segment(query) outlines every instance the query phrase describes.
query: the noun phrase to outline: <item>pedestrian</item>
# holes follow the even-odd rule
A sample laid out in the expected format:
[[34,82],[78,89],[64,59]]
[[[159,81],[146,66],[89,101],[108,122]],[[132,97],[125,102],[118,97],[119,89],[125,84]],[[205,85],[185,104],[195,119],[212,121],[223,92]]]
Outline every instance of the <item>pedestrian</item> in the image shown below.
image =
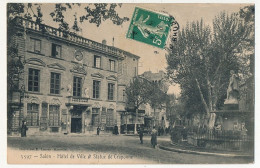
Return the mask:
[[120,134],[118,132],[118,126],[116,124],[114,127],[114,134],[116,135]]
[[100,131],[100,127],[98,125],[97,130],[97,135],[99,135]]
[[157,144],[157,130],[156,130],[154,125],[152,132],[151,133],[151,144],[153,147],[154,149]]
[[143,144],[143,128],[142,126],[139,130],[139,133],[140,143]]
[[28,129],[26,125],[26,121],[23,120],[22,122],[21,133],[21,137],[26,137],[26,132]]

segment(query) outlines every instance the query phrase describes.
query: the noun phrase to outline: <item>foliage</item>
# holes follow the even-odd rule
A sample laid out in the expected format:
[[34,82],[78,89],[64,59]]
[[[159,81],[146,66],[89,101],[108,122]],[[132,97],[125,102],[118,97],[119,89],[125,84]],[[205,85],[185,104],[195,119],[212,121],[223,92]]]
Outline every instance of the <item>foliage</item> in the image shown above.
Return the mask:
[[151,90],[149,88],[150,82],[145,79],[137,77],[133,79],[129,86],[126,87],[127,102],[127,106],[129,107],[133,107],[136,109],[138,109],[141,104],[145,104],[149,102],[149,98],[151,94]]
[[167,94],[162,91],[159,83],[150,83],[148,88],[152,94],[150,94],[148,98],[149,100],[148,104],[149,103],[153,109],[159,108],[163,108],[163,106],[166,102],[167,98]]
[[[127,21],[129,21],[129,17],[120,17],[116,11],[117,7],[121,7],[123,4],[110,3],[112,4],[103,3],[99,3],[89,4],[85,5],[77,3],[78,4],[72,3],[55,3],[54,6],[54,10],[50,12],[49,16],[51,16],[53,21],[59,24],[59,29],[63,31],[71,31],[73,30],[77,32],[81,30],[80,29],[78,23],[79,19],[81,23],[87,20],[90,23],[96,24],[97,28],[103,22],[101,21],[111,20],[114,25],[120,25]],[[42,24],[43,22],[42,17],[43,19],[43,14],[41,10],[41,4],[35,3],[34,4],[30,3],[26,4],[22,3],[7,3],[7,17],[10,22],[13,18],[17,16],[21,16],[31,20],[35,19],[38,24]],[[76,8],[83,8],[86,13],[80,16],[74,15],[75,19],[72,28],[69,27],[68,20],[71,18],[67,18],[63,15],[66,11],[75,9]],[[36,7],[36,12],[34,11]]]
[[179,120],[185,112],[184,109],[184,107],[181,101],[180,103],[175,96],[174,94],[171,95],[167,95],[166,106],[166,116],[170,123],[170,125],[174,125],[175,121]]
[[254,52],[255,48],[254,49],[255,43],[255,10],[255,6],[253,5],[249,5],[251,6],[247,6],[241,9],[240,9],[239,13],[239,17],[244,20],[245,25],[250,28],[251,28],[252,31],[250,33],[246,41],[247,48],[247,52],[251,53],[250,58],[250,60],[246,59],[245,58],[244,62],[250,62],[250,73],[253,74],[254,74],[254,62],[255,56]]
[[[123,22],[128,21],[129,21],[129,18],[125,17],[121,18],[115,10],[117,6],[121,7],[122,4],[117,4],[113,3],[109,4],[101,3],[96,3],[92,5],[92,7],[90,6],[85,7],[86,12],[87,14],[83,16],[80,17],[80,21],[82,22],[85,20],[89,20],[90,23],[95,23],[98,27],[101,23],[101,22],[106,20],[109,19],[115,24],[117,25],[121,25]],[[92,8],[93,6],[95,8]]]
[[178,38],[177,42],[173,41],[168,51],[167,59],[168,65],[167,70],[169,78],[174,82],[180,84],[182,90],[181,99],[184,102],[186,110],[193,109],[198,112],[204,114],[209,118],[210,111],[218,109],[217,103],[225,96],[229,80],[229,73],[231,69],[237,72],[244,67],[249,67],[244,61],[239,61],[243,58],[248,60],[249,56],[245,51],[248,47],[245,43],[249,36],[252,29],[246,26],[236,14],[229,15],[224,12],[217,15],[213,21],[213,28],[205,25],[202,19],[200,21],[188,23],[178,34]]
[[170,133],[172,142],[178,143],[179,142],[184,138],[187,138],[187,133],[188,133],[186,129],[184,128],[186,127],[180,126],[174,126],[176,127],[172,128]]
[[14,18],[14,17],[19,16],[23,13],[24,13],[24,9],[25,5],[22,3],[8,3],[7,6],[7,17],[8,21],[9,21]]
[[130,84],[126,89],[127,101],[128,106],[133,106],[136,108],[137,108],[142,104],[150,103],[148,104],[150,104],[152,108],[164,108],[162,107],[166,102],[167,98],[167,94],[162,91],[159,85],[159,84],[151,82],[144,78],[140,77],[137,77],[133,79],[133,80]]

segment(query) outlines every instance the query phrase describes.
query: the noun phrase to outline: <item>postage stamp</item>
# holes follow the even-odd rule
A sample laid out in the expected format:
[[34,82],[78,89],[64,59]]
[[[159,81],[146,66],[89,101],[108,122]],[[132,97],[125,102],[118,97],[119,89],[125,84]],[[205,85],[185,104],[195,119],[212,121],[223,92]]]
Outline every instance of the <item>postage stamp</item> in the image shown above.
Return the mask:
[[128,38],[141,42],[157,47],[162,48],[164,48],[169,32],[171,24],[174,19],[174,18],[167,15],[158,13],[137,7],[136,6],[129,28],[127,34],[127,38]]

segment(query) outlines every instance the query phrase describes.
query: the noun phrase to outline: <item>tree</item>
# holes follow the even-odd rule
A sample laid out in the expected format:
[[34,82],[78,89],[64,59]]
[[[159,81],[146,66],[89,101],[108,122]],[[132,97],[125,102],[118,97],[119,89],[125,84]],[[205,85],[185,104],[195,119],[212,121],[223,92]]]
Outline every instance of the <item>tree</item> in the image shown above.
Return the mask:
[[[122,4],[110,3],[112,4],[102,3],[86,4],[64,3],[66,4],[59,3],[55,3],[54,6],[54,11],[50,12],[49,16],[51,16],[53,21],[59,23],[59,29],[63,31],[73,31],[71,30],[79,31],[80,29],[78,25],[78,19],[81,23],[88,20],[90,24],[91,23],[96,24],[97,28],[104,21],[111,20],[113,24],[120,25],[125,22],[130,20],[128,17],[120,17],[116,11],[116,8],[122,6]],[[42,24],[44,22],[42,18],[43,18],[43,14],[41,10],[42,4],[36,3],[32,4],[32,3],[25,4],[21,3],[7,3],[7,16],[8,20],[10,20],[17,16],[21,16],[26,18],[30,20],[35,20],[38,24]],[[67,21],[71,18],[65,18],[64,14],[67,10],[71,10],[76,7],[80,7],[85,10],[85,14],[78,16],[75,12],[74,19],[74,23],[71,29]],[[34,11],[36,7],[36,12]]]
[[150,93],[151,93],[148,98],[148,102],[154,111],[154,116],[155,118],[155,113],[156,109],[160,108],[158,109],[164,108],[163,105],[166,105],[167,98],[167,94],[163,92],[159,83],[156,83],[150,82],[149,87],[149,89],[148,87]]
[[[214,122],[214,116],[210,115],[210,112],[217,109],[217,104],[226,92],[226,89],[228,85],[230,70],[235,70],[237,73],[240,67],[248,66],[238,61],[238,58],[241,58],[241,53],[245,50],[246,46],[243,44],[252,30],[252,29],[244,25],[236,14],[229,15],[222,11],[213,21],[213,29],[203,24],[203,20],[187,24],[187,26],[180,31],[178,35],[178,41],[173,43],[170,47],[167,58],[168,66],[167,70],[169,78],[176,83],[181,84],[182,93],[184,97],[188,97],[196,91],[199,99],[202,105],[205,118],[209,121],[207,126],[212,129]],[[249,57],[244,52],[242,57]]]
[[137,125],[138,113],[140,105],[145,104],[149,102],[149,98],[151,94],[150,83],[150,82],[145,79],[138,77],[137,77],[133,79],[133,80],[130,84],[130,85],[126,87],[126,91],[127,99],[126,103],[127,107],[134,107],[135,111],[135,114],[136,118],[135,123],[134,134],[138,133],[137,132]]

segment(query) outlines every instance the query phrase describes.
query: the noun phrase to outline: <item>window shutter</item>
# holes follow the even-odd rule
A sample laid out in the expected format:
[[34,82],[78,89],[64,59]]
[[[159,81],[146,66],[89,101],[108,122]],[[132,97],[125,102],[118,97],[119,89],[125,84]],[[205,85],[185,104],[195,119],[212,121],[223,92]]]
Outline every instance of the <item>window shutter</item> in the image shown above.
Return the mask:
[[61,46],[56,45],[56,56],[57,58],[61,58]]
[[121,74],[122,74],[123,71],[122,70],[123,66],[122,68],[122,61],[120,61],[122,60],[118,61],[118,73]]
[[40,53],[41,49],[41,41],[39,40],[35,40],[35,52],[36,52]]
[[34,52],[34,39],[31,39],[30,37],[28,48],[28,50]]

